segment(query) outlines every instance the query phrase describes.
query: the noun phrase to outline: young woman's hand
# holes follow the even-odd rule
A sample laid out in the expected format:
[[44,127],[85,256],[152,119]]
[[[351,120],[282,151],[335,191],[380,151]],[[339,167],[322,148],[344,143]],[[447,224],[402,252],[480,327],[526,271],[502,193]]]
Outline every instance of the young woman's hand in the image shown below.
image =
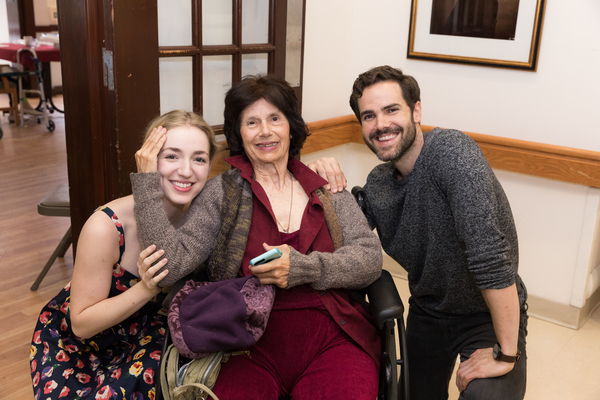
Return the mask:
[[151,134],[141,147],[135,154],[138,173],[145,172],[157,172],[157,163],[158,155],[162,147],[166,140],[167,134],[167,130],[161,126],[157,128],[154,128]]
[[165,258],[157,262],[157,261],[164,253],[163,249],[156,251],[156,245],[151,245],[142,251],[139,256],[137,263],[138,271],[141,281],[140,283],[144,285],[152,294],[157,294],[162,290],[157,284],[169,273],[166,269],[157,275],[157,272],[165,266],[168,260]]

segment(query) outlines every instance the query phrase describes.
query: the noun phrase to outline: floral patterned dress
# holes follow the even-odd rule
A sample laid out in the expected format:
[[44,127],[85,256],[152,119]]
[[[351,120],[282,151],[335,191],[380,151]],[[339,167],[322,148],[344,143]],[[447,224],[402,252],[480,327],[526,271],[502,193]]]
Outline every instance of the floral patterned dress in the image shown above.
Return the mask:
[[[161,309],[162,295],[158,296],[129,318],[89,339],[82,339],[74,335],[71,329],[69,309],[70,295],[70,283],[44,307],[37,322],[32,341],[30,361],[35,399],[125,399],[130,400],[155,399],[155,383],[159,378],[159,366],[166,325],[166,311]],[[124,252],[124,232],[122,226],[114,212],[106,207],[99,208],[113,220],[120,236],[120,259],[113,267],[112,280],[109,297],[114,297],[138,283],[138,278],[120,266],[121,258]]]

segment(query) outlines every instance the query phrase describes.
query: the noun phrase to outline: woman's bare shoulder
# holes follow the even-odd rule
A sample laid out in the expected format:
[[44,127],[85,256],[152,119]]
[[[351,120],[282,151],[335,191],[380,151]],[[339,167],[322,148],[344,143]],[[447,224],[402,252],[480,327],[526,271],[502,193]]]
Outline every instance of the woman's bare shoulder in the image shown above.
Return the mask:
[[[106,213],[100,208],[89,217],[84,226],[83,231],[87,234],[98,239],[110,237],[115,237],[115,221]],[[133,196],[128,196],[116,199],[102,206],[111,209],[125,232],[131,231],[137,233],[133,211]]]
[[135,224],[134,213],[134,199],[132,194],[128,196],[123,197],[113,200],[104,206],[109,208],[114,212],[121,223],[124,227],[125,230],[131,223]]

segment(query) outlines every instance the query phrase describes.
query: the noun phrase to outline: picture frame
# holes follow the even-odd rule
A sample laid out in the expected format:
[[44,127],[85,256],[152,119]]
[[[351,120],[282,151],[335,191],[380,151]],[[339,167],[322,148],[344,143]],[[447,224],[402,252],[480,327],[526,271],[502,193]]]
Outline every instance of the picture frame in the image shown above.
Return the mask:
[[412,0],[407,58],[495,67],[536,71],[545,9],[545,0]]

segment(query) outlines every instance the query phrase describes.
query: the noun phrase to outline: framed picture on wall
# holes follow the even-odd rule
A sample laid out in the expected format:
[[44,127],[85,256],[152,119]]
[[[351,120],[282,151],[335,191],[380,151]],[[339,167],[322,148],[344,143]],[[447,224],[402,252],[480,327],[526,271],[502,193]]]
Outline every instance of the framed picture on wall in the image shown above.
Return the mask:
[[543,21],[545,0],[412,0],[411,17],[407,58],[417,59],[529,70],[536,71]]

